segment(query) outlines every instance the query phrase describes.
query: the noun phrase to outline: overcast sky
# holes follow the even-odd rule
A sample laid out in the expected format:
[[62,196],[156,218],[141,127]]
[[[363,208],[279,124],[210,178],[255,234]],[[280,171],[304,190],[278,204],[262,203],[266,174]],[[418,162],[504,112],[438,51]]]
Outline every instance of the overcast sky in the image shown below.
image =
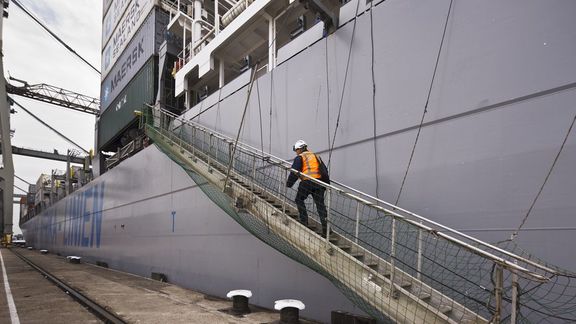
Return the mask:
[[[13,3],[9,6],[9,18],[3,21],[3,53],[5,77],[11,76],[26,81],[30,84],[45,83],[93,97],[99,98],[100,86],[100,75],[65,48]],[[100,71],[102,4],[102,0],[18,0],[65,42]],[[50,125],[87,150],[94,148],[94,130],[95,116],[20,97],[14,97],[15,100]],[[11,129],[16,130],[11,145],[47,151],[56,149],[65,155],[67,149],[76,148],[18,108],[14,106],[18,113],[11,115]],[[66,163],[13,155],[15,174],[31,183],[35,183],[41,173],[50,174],[52,169],[64,170]],[[14,233],[21,233],[18,226],[19,206],[14,204]],[[28,185],[15,178],[15,185],[27,191]],[[15,188],[14,193],[23,193]]]

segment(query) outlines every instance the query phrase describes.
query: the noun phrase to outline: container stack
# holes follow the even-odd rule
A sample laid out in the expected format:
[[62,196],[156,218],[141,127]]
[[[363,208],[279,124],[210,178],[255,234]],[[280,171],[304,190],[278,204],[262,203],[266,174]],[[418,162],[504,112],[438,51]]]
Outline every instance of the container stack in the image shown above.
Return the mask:
[[[138,128],[138,118],[134,111],[142,111],[146,104],[155,104],[157,97],[159,82],[158,56],[162,45],[167,38],[167,26],[169,22],[169,14],[161,9],[157,0],[104,0],[103,5],[102,58],[101,111],[97,124],[97,131],[96,146],[99,152],[106,152],[115,153],[141,136],[142,132]],[[100,162],[103,166],[106,156],[102,156]]]

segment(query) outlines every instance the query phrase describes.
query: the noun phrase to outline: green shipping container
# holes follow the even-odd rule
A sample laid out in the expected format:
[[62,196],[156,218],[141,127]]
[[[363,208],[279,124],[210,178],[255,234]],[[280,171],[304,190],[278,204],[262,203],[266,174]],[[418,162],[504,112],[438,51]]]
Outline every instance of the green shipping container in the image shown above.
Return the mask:
[[157,90],[157,57],[153,56],[148,61],[120,93],[108,108],[104,112],[100,117],[98,125],[98,149],[101,149],[114,141],[130,126],[138,120],[133,111],[137,110],[142,111],[146,104],[153,104]]

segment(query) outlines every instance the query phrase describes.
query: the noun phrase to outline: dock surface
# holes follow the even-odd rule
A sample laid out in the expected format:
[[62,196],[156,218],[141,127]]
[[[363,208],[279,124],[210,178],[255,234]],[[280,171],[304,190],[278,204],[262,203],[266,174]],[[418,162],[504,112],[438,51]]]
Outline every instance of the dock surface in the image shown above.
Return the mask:
[[[18,253],[46,271],[128,323],[277,323],[281,317],[278,312],[250,305],[251,313],[243,315],[231,315],[232,301],[214,297],[166,283],[86,263],[74,264],[67,261],[66,257],[49,254],[42,254],[37,250],[29,250],[22,248],[0,248],[4,266],[0,278],[0,323],[15,323],[15,313],[20,323],[102,323],[100,319],[16,255]],[[301,323],[313,323],[305,320]]]

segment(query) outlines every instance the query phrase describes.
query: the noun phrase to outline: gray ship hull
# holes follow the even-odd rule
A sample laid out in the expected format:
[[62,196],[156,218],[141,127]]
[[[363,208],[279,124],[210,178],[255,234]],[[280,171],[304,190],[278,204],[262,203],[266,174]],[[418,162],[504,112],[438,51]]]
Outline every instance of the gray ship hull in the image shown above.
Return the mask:
[[[576,171],[576,133],[567,134],[576,111],[576,38],[575,1],[522,1],[454,2],[444,31],[450,0],[429,2],[415,1],[384,1],[352,21],[298,53],[256,80],[239,140],[282,158],[292,159],[291,144],[302,138],[330,164],[332,178],[409,210],[492,243],[506,239],[521,226],[516,241],[520,246],[547,261],[572,271],[576,270],[576,254],[567,247],[576,244]],[[247,288],[256,293],[251,302],[271,308],[277,298],[300,298],[308,305],[303,315],[327,321],[330,309],[354,310],[352,305],[325,279],[285,257],[254,238],[214,205],[179,167],[154,148],[148,148],[95,180],[83,192],[103,184],[100,241],[76,238],[77,246],[67,239],[70,214],[66,208],[77,192],[22,226],[28,241],[37,246],[108,262],[112,267],[148,276],[152,272],[164,272],[172,282],[220,296],[232,289]],[[249,81],[248,71],[185,113],[185,117],[233,137],[238,133]],[[85,216],[83,237],[92,232],[92,218]],[[342,8],[355,13],[354,1]],[[547,182],[531,210],[531,206],[545,181]]]
[[[575,2],[524,1],[471,3],[466,1],[455,1],[447,18],[450,1],[384,1],[359,17],[355,26],[351,20],[333,34],[321,39],[255,81],[241,135],[241,141],[288,160],[294,158],[291,148],[296,139],[305,139],[311,150],[322,155],[324,161],[329,161],[332,177],[347,185],[417,213],[425,217],[489,242],[505,240],[523,224],[516,241],[523,248],[552,263],[570,270],[576,270],[576,254],[565,245],[575,243],[576,231],[576,171],[576,130],[572,130],[563,147],[563,142],[576,115],[576,37]],[[249,81],[247,72],[191,109],[184,115],[234,138],[238,132]],[[562,146],[562,152],[528,217],[523,221],[545,180]],[[356,3],[352,0],[340,10],[354,15]],[[361,1],[359,13],[365,8]],[[352,50],[347,64],[350,45]]]
[[60,201],[40,215],[33,218],[22,226],[28,245],[64,255],[78,255],[91,262],[106,262],[110,267],[148,277],[154,272],[166,274],[170,282],[215,296],[225,297],[228,291],[236,289],[250,289],[253,293],[250,303],[272,309],[276,300],[290,298],[302,300],[307,305],[301,316],[329,322],[331,310],[344,310],[362,314],[325,278],[283,255],[254,237],[214,204],[189,177],[181,167],[170,160],[155,147],[151,146],[127,160],[80,190]]

